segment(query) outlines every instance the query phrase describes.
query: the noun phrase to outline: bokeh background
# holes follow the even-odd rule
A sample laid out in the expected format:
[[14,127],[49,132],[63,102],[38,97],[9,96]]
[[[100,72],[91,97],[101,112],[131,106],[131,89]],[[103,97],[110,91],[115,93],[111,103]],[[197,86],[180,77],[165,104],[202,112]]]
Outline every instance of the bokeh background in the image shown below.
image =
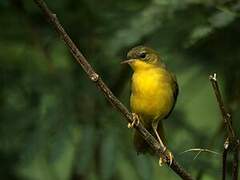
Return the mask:
[[[0,177],[4,180],[137,180],[161,179],[168,180],[180,179],[168,167],[159,167],[157,158],[149,156],[137,156],[132,145],[132,136],[133,130],[129,130],[126,123],[121,115],[113,109],[75,61],[64,44],[44,18],[40,10],[33,1],[13,0],[0,0]],[[83,0],[79,1],[69,0],[63,0],[53,1],[47,0],[47,4],[57,15],[71,37],[89,61],[113,92],[129,108],[130,82],[131,68],[119,64],[130,48],[141,44],[149,46],[159,51],[168,67],[176,74],[180,88],[180,92],[175,110],[171,116],[164,123],[169,148],[173,151],[175,157],[193,176],[203,180],[221,179],[221,156],[208,153],[203,153],[194,160],[195,153],[179,154],[185,150],[198,147],[205,148],[218,152],[222,151],[224,136],[219,109],[208,77],[213,72],[217,73],[224,100],[233,116],[234,126],[239,134],[240,120],[240,113],[239,109],[240,93],[240,2],[232,0],[123,0],[119,1],[109,0]],[[230,174],[231,158],[229,158],[228,165]]]

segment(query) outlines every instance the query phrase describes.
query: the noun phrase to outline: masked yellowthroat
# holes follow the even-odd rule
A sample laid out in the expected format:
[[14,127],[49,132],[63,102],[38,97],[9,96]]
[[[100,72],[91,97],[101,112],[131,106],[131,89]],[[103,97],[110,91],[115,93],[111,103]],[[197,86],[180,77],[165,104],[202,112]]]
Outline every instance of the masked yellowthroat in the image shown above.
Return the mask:
[[[175,105],[177,99],[178,93],[178,86],[175,75],[168,71],[159,54],[154,50],[150,48],[142,46],[137,46],[129,51],[127,55],[127,60],[122,62],[130,65],[134,72],[132,76],[132,86],[131,91],[130,104],[133,115],[134,122],[128,126],[132,127],[140,121],[149,132],[158,139],[159,143],[166,152],[166,144],[162,122],[162,120],[168,118],[172,111]],[[137,131],[136,131],[134,135],[134,144],[137,152],[140,153],[150,152],[151,150],[149,146]],[[173,157],[170,151],[167,151],[168,156],[171,164]],[[163,160],[160,156],[159,164],[162,165]]]

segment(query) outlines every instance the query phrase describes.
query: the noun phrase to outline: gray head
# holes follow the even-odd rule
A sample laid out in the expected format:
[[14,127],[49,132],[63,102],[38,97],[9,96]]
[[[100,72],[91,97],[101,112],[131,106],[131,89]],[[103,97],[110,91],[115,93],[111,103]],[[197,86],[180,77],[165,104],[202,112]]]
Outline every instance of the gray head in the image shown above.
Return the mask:
[[160,61],[160,56],[158,52],[148,47],[142,46],[138,46],[133,48],[127,53],[127,59],[136,59],[152,64],[161,62]]

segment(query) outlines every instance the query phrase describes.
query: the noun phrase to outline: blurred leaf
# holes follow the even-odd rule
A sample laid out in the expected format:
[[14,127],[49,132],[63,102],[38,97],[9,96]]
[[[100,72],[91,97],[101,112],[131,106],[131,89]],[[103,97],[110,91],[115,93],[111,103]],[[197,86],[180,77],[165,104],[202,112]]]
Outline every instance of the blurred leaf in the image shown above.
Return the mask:
[[214,30],[211,26],[197,26],[199,27],[195,28],[190,36],[189,40],[185,45],[185,47],[189,47],[191,46],[200,40],[207,37]]
[[224,27],[228,25],[234,21],[236,17],[237,16],[233,13],[224,11],[223,12],[219,12],[215,14],[209,18],[209,21],[213,27],[218,28]]

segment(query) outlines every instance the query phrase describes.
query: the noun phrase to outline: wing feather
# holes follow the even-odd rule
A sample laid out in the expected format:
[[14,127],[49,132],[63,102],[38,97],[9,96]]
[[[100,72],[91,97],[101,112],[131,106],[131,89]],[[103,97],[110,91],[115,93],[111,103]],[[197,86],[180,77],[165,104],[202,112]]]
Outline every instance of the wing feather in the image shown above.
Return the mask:
[[172,80],[171,85],[172,87],[174,100],[173,105],[171,109],[168,114],[163,118],[166,119],[167,119],[172,112],[175,106],[179,92],[179,89],[176,77],[172,72],[171,75]]

